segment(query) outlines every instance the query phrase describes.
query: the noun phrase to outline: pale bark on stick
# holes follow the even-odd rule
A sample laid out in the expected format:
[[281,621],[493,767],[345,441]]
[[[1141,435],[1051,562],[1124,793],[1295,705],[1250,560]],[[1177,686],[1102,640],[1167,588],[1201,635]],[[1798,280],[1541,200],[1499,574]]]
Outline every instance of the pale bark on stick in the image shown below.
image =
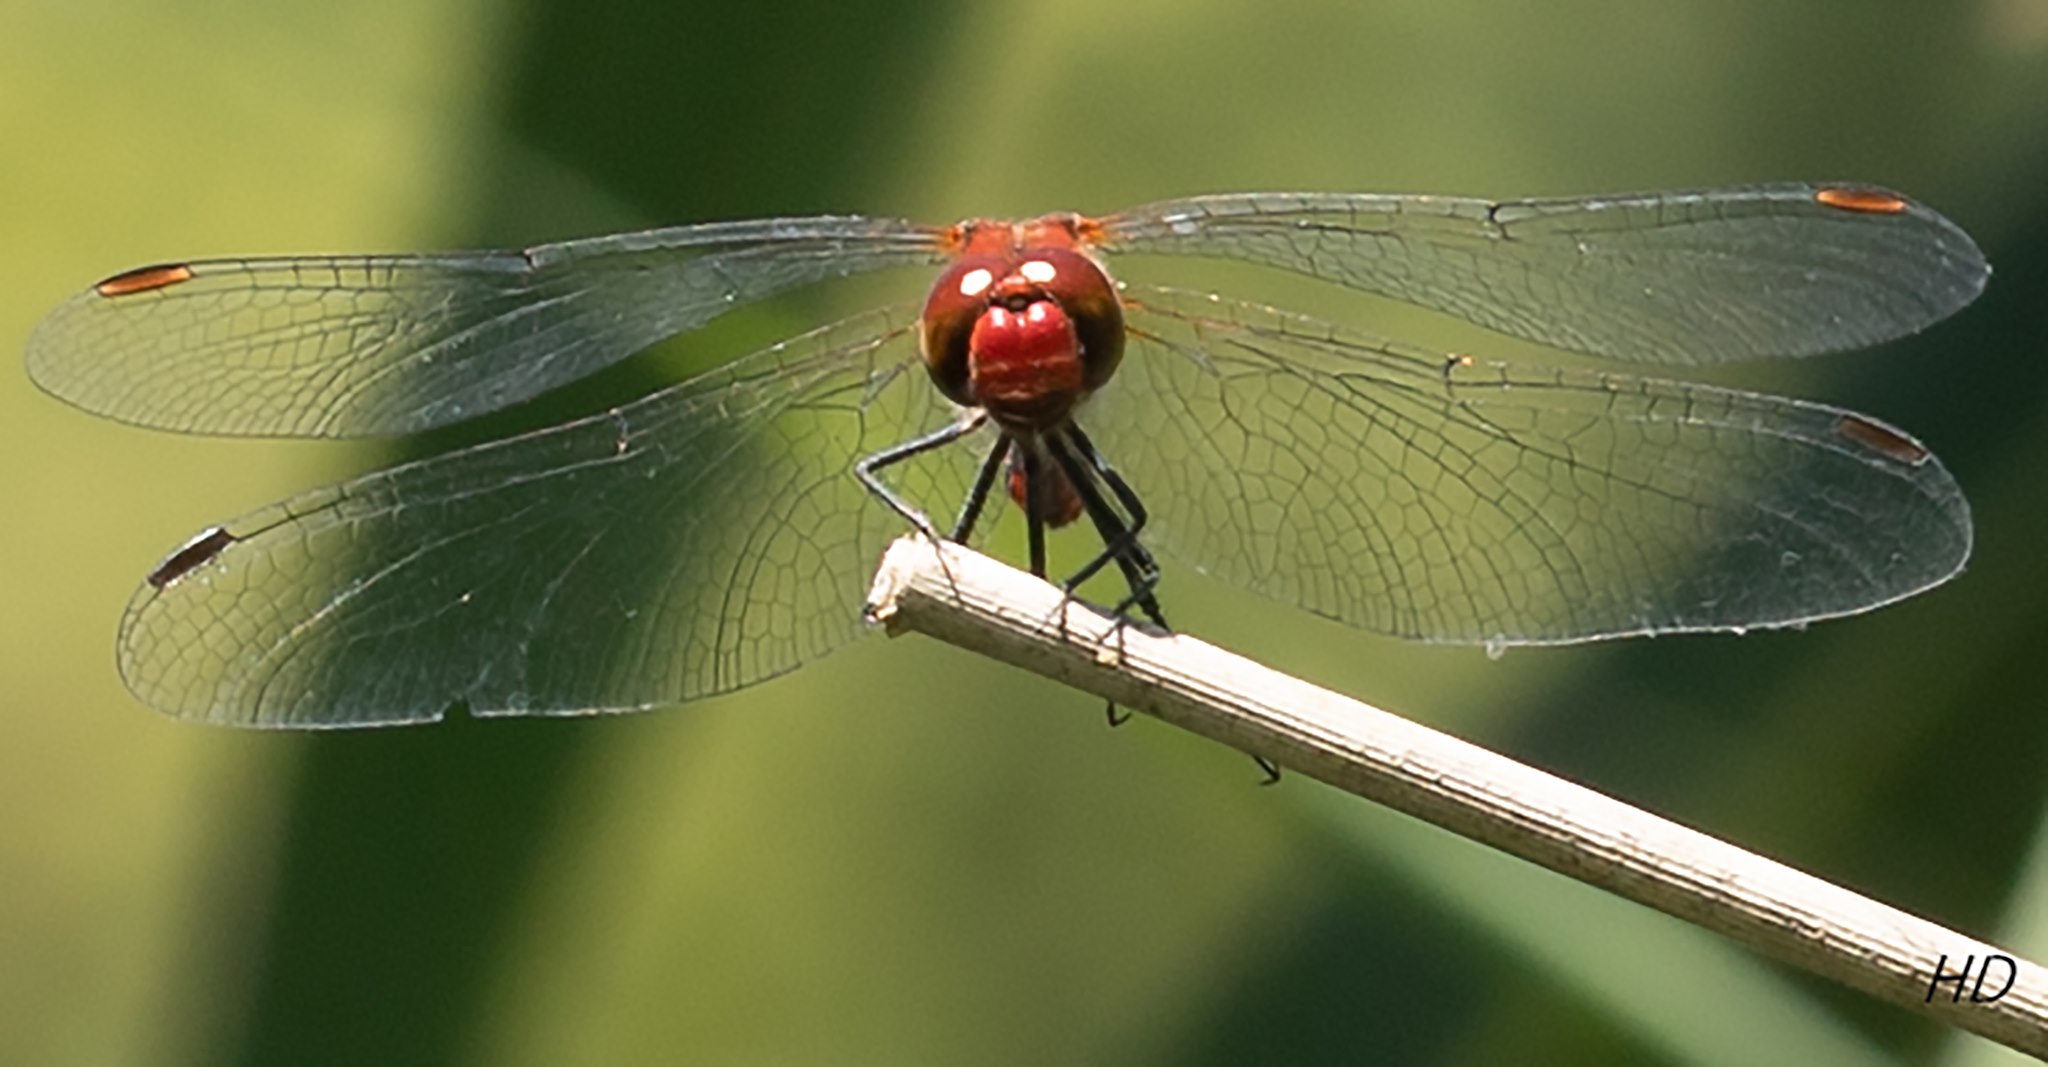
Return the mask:
[[1122,627],[1099,609],[1064,598],[1057,588],[962,547],[906,536],[888,551],[869,597],[869,613],[893,634],[916,631],[1047,676],[1724,935],[1767,955],[2035,1056],[2048,1057],[2048,972],[2028,960],[1449,736],[1279,673],[1185,635],[1165,635],[1135,624]]

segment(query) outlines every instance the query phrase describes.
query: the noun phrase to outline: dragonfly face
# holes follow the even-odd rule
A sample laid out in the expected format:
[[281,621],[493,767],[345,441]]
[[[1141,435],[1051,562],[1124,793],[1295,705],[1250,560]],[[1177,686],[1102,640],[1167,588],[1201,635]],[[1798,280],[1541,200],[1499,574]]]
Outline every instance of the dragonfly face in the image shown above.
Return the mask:
[[1922,443],[1873,417],[1818,404],[1677,381],[1445,354],[1213,294],[1111,282],[1106,265],[1125,255],[1219,257],[1272,266],[1436,309],[1525,340],[1639,363],[1684,364],[1855,349],[1923,328],[1972,301],[1989,271],[1969,237],[1934,211],[1886,189],[1793,184],[1522,202],[1359,194],[1241,194],[1170,201],[1099,218],[1067,214],[941,227],[829,216],[678,227],[496,253],[256,258],[157,265],[114,275],[55,309],[29,341],[29,373],[48,391],[87,410],[144,426],[194,433],[339,437],[417,432],[520,402],[744,305],[800,286],[885,268],[938,268],[919,314],[884,308],[815,330],[618,408],[316,490],[202,532],[164,560],[130,600],[118,646],[123,677],[143,700],[179,716],[238,725],[326,727],[432,720],[459,702],[475,714],[570,714],[674,704],[784,673],[860,633],[859,596],[880,547],[929,507],[966,500],[948,533],[969,536],[997,479],[1025,517],[1041,573],[1043,530],[1088,521],[1111,547],[1097,563],[1145,580],[1153,544],[1221,577],[1359,627],[1427,640],[1506,644],[1789,625],[1871,609],[1943,582],[1970,552],[1970,512],[1952,478]]

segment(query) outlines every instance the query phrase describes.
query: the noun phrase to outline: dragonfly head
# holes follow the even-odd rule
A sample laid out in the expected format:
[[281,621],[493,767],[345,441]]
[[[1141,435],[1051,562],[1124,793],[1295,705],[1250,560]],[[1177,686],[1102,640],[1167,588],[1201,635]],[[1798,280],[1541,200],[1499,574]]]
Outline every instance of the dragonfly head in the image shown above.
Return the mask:
[[[977,223],[974,232],[1008,232],[1014,241],[1007,249],[979,238],[936,280],[920,320],[921,349],[933,381],[948,398],[962,405],[984,407],[999,423],[1040,430],[1063,420],[1076,404],[1113,375],[1125,345],[1123,310],[1114,285],[1103,268],[1071,242],[1071,231],[1024,226],[996,229],[996,224]],[[1027,235],[1069,233],[1069,244],[1023,245],[1013,243]]]

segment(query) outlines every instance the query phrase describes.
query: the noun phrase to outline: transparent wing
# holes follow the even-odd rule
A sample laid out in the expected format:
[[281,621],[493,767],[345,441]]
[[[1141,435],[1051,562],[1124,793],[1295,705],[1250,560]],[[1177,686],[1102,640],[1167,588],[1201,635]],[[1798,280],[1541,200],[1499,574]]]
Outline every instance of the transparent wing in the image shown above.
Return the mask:
[[541,246],[524,251],[405,256],[332,256],[213,260],[142,268],[113,277],[61,304],[37,327],[28,344],[29,373],[44,390],[89,411],[135,424],[192,433],[331,437],[415,432],[496,410],[603,368],[661,339],[698,327],[731,308],[804,284],[885,267],[933,262],[938,256],[931,231],[899,221],[820,217],[678,227]]
[[1201,197],[1152,205],[1101,220],[1105,252],[1218,256],[1266,264],[1406,301],[1538,343],[1622,359],[1669,363],[1705,363],[1750,357],[1799,355],[1863,347],[1915,331],[1964,307],[1981,291],[1990,270],[1968,235],[1937,212],[1890,191],[1863,186],[1782,184],[1712,190],[1569,199],[1494,202],[1434,196],[1248,194]]
[[[415,462],[296,497],[204,534],[160,566],[129,604],[119,638],[119,666],[130,688],[149,704],[182,717],[238,726],[328,727],[436,720],[457,700],[481,716],[635,710],[727,691],[789,670],[860,633],[863,591],[885,541],[906,529],[901,517],[874,501],[850,473],[855,458],[954,417],[918,364],[907,310],[851,318],[615,410],[541,431]],[[905,474],[910,498],[954,505],[970,480],[980,449],[951,448]]]
[[1640,634],[1792,625],[1872,608],[1938,584],[1960,569],[1972,544],[1968,506],[1946,469],[1914,440],[1874,419],[1827,406],[1691,384],[1446,356],[1392,344],[1270,309],[1162,290],[1133,291],[1131,355],[1081,420],[1152,509],[1159,545],[1206,571],[1327,616],[1386,634],[1450,642],[1557,643]]

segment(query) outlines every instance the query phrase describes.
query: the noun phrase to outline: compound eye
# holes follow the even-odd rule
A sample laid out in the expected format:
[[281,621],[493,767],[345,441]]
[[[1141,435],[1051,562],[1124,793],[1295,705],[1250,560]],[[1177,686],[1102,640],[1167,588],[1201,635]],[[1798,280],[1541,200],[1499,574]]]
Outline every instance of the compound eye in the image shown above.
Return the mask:
[[975,324],[990,304],[994,291],[1007,272],[1007,264],[993,257],[969,256],[951,264],[934,282],[920,318],[920,350],[933,381],[948,398],[960,403],[972,403],[968,398],[968,348]]
[[1120,360],[1125,336],[1121,301],[1109,276],[1094,260],[1075,250],[1054,248],[1031,251],[1015,270],[1015,274],[1031,283],[1062,308],[1073,323],[1088,370],[1090,388],[1099,386],[1111,376]]

